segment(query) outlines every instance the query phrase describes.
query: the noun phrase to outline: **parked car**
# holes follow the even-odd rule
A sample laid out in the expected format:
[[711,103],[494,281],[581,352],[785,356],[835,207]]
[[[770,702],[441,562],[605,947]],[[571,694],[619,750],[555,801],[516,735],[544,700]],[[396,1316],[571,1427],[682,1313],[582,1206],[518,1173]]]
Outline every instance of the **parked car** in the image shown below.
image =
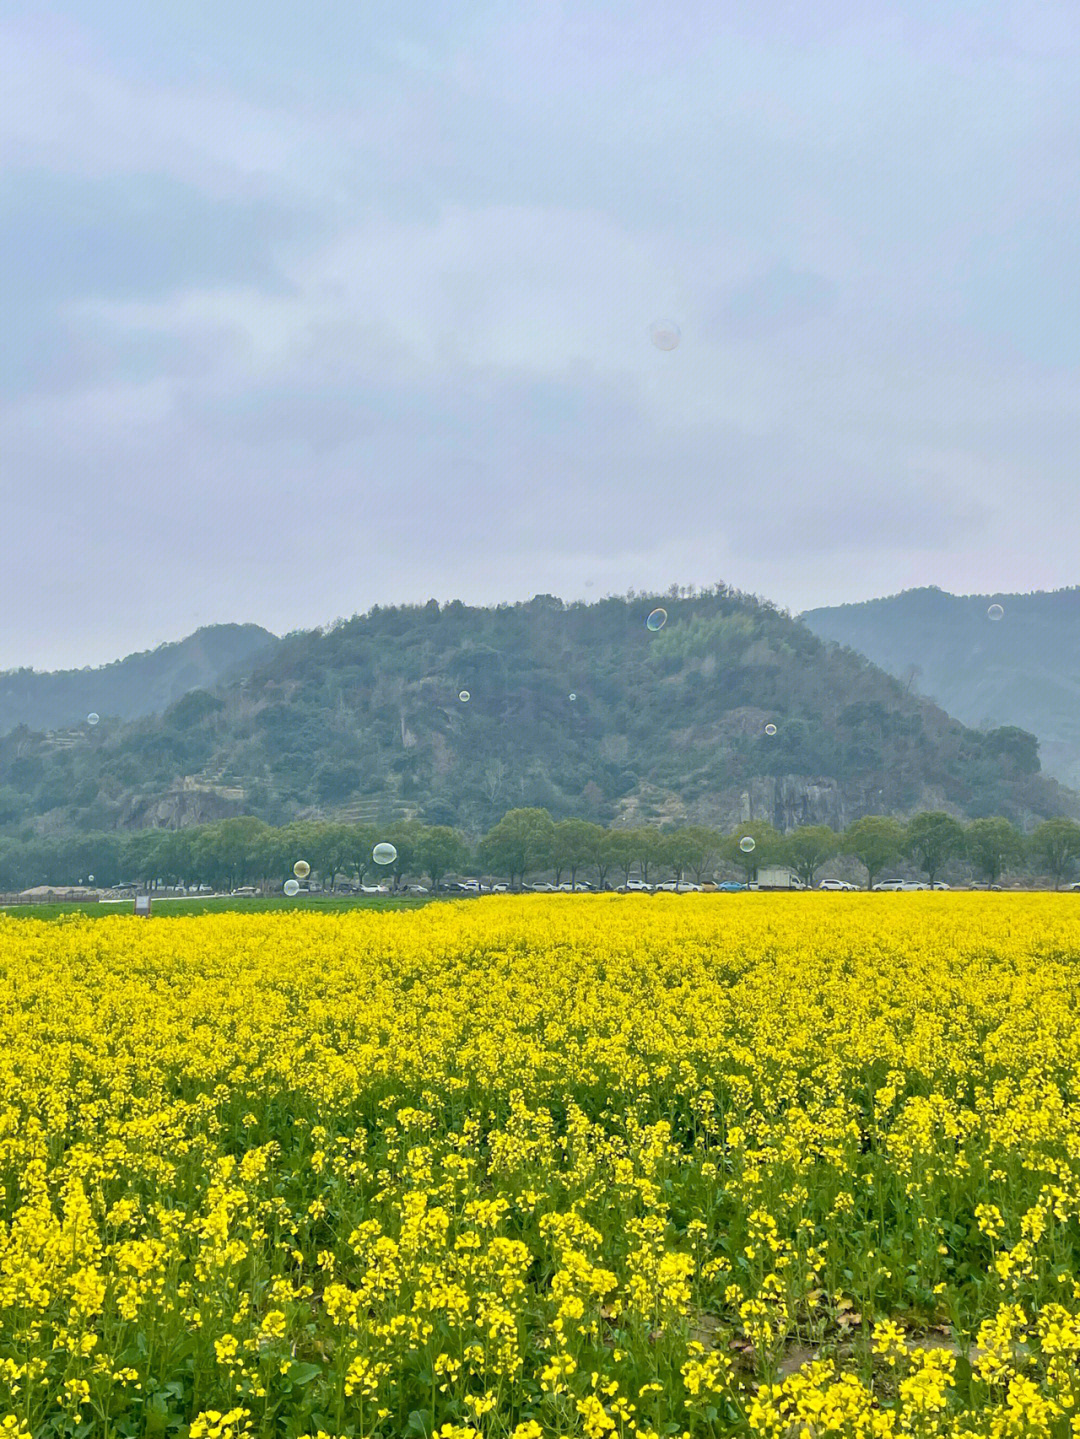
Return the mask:
[[722,881],[717,886],[718,892],[732,893],[742,891],[746,889],[746,885],[742,882],[730,881]]
[[385,894],[389,894],[389,887],[384,884],[380,884],[372,886],[368,885],[361,886],[361,892],[366,895]]
[[901,880],[884,880],[873,885],[873,891],[901,891],[908,888],[908,882]]
[[938,881],[933,884],[932,888],[935,890],[950,890],[951,886],[947,882]]
[[246,897],[255,896],[258,892],[257,888],[253,886],[242,886],[231,890],[231,896],[242,896]]
[[552,882],[543,881],[528,885],[523,885],[523,889],[536,893],[553,893],[558,892],[558,887]]
[[427,894],[431,892],[428,887],[421,884],[414,884],[407,887],[407,892],[413,894]]
[[826,879],[819,882],[819,889],[824,890],[856,891],[859,888],[855,884],[847,881],[836,879]]

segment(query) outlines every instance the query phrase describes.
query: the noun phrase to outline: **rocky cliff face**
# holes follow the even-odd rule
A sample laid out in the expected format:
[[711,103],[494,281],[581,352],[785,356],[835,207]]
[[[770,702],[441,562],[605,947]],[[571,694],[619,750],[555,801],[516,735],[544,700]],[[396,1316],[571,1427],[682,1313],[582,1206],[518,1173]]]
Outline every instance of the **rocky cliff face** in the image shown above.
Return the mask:
[[118,829],[133,829],[145,827],[175,829],[204,824],[245,813],[244,790],[231,787],[188,784],[157,796],[131,795],[126,797],[118,817]]

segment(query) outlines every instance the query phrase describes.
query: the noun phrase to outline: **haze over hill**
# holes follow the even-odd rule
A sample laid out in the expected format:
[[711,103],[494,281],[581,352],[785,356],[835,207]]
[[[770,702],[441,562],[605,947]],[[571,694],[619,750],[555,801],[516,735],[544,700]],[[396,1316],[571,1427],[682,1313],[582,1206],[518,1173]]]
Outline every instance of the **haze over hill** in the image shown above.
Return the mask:
[[[323,630],[289,634],[227,683],[191,691],[159,715],[126,723],[108,718],[105,701],[94,700],[103,722],[40,736],[21,728],[0,740],[0,826],[29,833],[185,825],[247,812],[279,824],[295,817],[358,818],[409,815],[479,833],[510,807],[532,805],[607,822],[680,819],[726,825],[761,817],[786,830],[806,821],[845,825],[862,814],[942,807],[961,815],[1006,814],[1019,822],[1080,808],[1080,799],[1040,775],[1036,740],[1014,728],[981,735],[963,726],[858,655],[824,643],[805,626],[768,604],[721,586],[567,605],[551,595],[485,610],[452,603],[375,610]],[[658,633],[648,632],[645,616],[660,603],[670,618]]]
[[[852,647],[968,725],[986,728],[1014,724],[1038,735],[1043,769],[1066,784],[1080,788],[1080,587],[1047,592],[955,596],[932,586],[860,603],[810,609],[798,617],[820,637]],[[997,622],[988,619],[988,607],[1000,603],[1004,615]]]
[[49,672],[21,669],[0,672],[0,735],[22,724],[43,731],[83,722],[89,712],[130,720],[161,712],[191,689],[214,686],[277,644],[277,637],[256,624],[220,624],[201,628],[183,639],[94,668]]

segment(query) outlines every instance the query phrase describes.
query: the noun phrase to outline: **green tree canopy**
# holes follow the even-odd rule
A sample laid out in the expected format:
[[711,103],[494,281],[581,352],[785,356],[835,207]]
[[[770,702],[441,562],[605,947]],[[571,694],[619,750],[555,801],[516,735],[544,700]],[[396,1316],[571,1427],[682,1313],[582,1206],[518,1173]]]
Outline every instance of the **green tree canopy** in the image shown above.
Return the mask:
[[[756,879],[759,867],[769,864],[780,857],[781,834],[767,821],[752,820],[743,823],[731,834],[722,839],[718,847],[719,857],[743,870],[748,883]],[[748,852],[741,849],[741,842],[745,837],[754,838],[754,848]]]
[[899,858],[902,852],[905,839],[905,829],[894,819],[884,816],[865,816],[850,825],[841,840],[841,852],[855,857],[867,869],[867,888],[871,889],[877,876],[887,864]]
[[784,837],[779,846],[781,856],[791,867],[805,885],[809,887],[813,884],[816,872],[821,866],[838,853],[840,842],[839,836],[830,827],[822,825],[809,825],[800,827]]
[[521,808],[508,811],[503,817],[480,841],[479,852],[484,863],[493,873],[506,876],[512,885],[520,885],[528,871],[549,862],[554,840],[554,824],[548,810],[540,808]]
[[1016,827],[1007,819],[1000,817],[988,817],[975,820],[967,826],[965,837],[967,854],[976,872],[993,885],[1004,872],[1020,861],[1024,853],[1023,839]]
[[433,890],[437,890],[442,879],[448,872],[461,872],[469,860],[469,848],[461,836],[451,827],[439,825],[424,829],[418,838],[415,848],[415,860],[422,873],[428,876]]
[[964,852],[964,828],[958,820],[944,812],[930,811],[915,815],[906,826],[904,841],[904,851],[926,874],[931,886],[943,867],[950,860]]
[[1060,817],[1047,820],[1036,827],[1029,839],[1030,853],[1054,881],[1055,890],[1060,888],[1061,881],[1071,872],[1080,852],[1080,825],[1068,818]]
[[562,863],[569,872],[571,885],[576,884],[578,871],[591,864],[604,833],[602,826],[582,819],[568,819],[556,823],[554,833],[554,853],[561,857]]

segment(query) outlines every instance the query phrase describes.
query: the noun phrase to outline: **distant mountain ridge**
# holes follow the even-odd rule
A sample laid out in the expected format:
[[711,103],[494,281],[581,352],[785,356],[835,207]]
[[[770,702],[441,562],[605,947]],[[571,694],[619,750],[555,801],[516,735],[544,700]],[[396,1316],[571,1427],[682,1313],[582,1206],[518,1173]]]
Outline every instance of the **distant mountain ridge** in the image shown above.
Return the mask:
[[[863,814],[943,808],[965,818],[1001,813],[1021,824],[1058,813],[1080,814],[1080,797],[1040,775],[1037,740],[1014,726],[982,735],[962,725],[858,654],[827,643],[775,606],[722,585],[569,604],[550,595],[484,609],[459,602],[380,608],[323,629],[289,634],[214,686],[190,689],[162,711],[128,722],[107,718],[107,704],[94,702],[103,720],[35,736],[24,728],[0,738],[0,827],[14,834],[183,826],[247,812],[277,825],[294,819],[410,816],[480,834],[511,807],[544,806],[557,818],[577,815],[607,824],[675,821],[733,826],[742,820],[767,819],[783,832],[803,822],[845,826]],[[652,634],[644,621],[654,606],[666,608],[667,624]]]
[[130,721],[161,712],[192,689],[213,687],[225,681],[240,667],[248,666],[278,643],[277,637],[256,624],[220,624],[201,628],[186,638],[94,668],[46,672],[23,668],[0,672],[0,735],[22,725],[45,732],[84,722],[89,712]]
[[[933,586],[859,603],[811,609],[798,616],[817,636],[855,649],[966,724],[983,728],[1014,724],[1038,736],[1043,769],[1067,785],[1080,789],[1080,587],[1034,593],[955,596]],[[1003,616],[996,622],[987,616],[991,604],[1001,605]]]

